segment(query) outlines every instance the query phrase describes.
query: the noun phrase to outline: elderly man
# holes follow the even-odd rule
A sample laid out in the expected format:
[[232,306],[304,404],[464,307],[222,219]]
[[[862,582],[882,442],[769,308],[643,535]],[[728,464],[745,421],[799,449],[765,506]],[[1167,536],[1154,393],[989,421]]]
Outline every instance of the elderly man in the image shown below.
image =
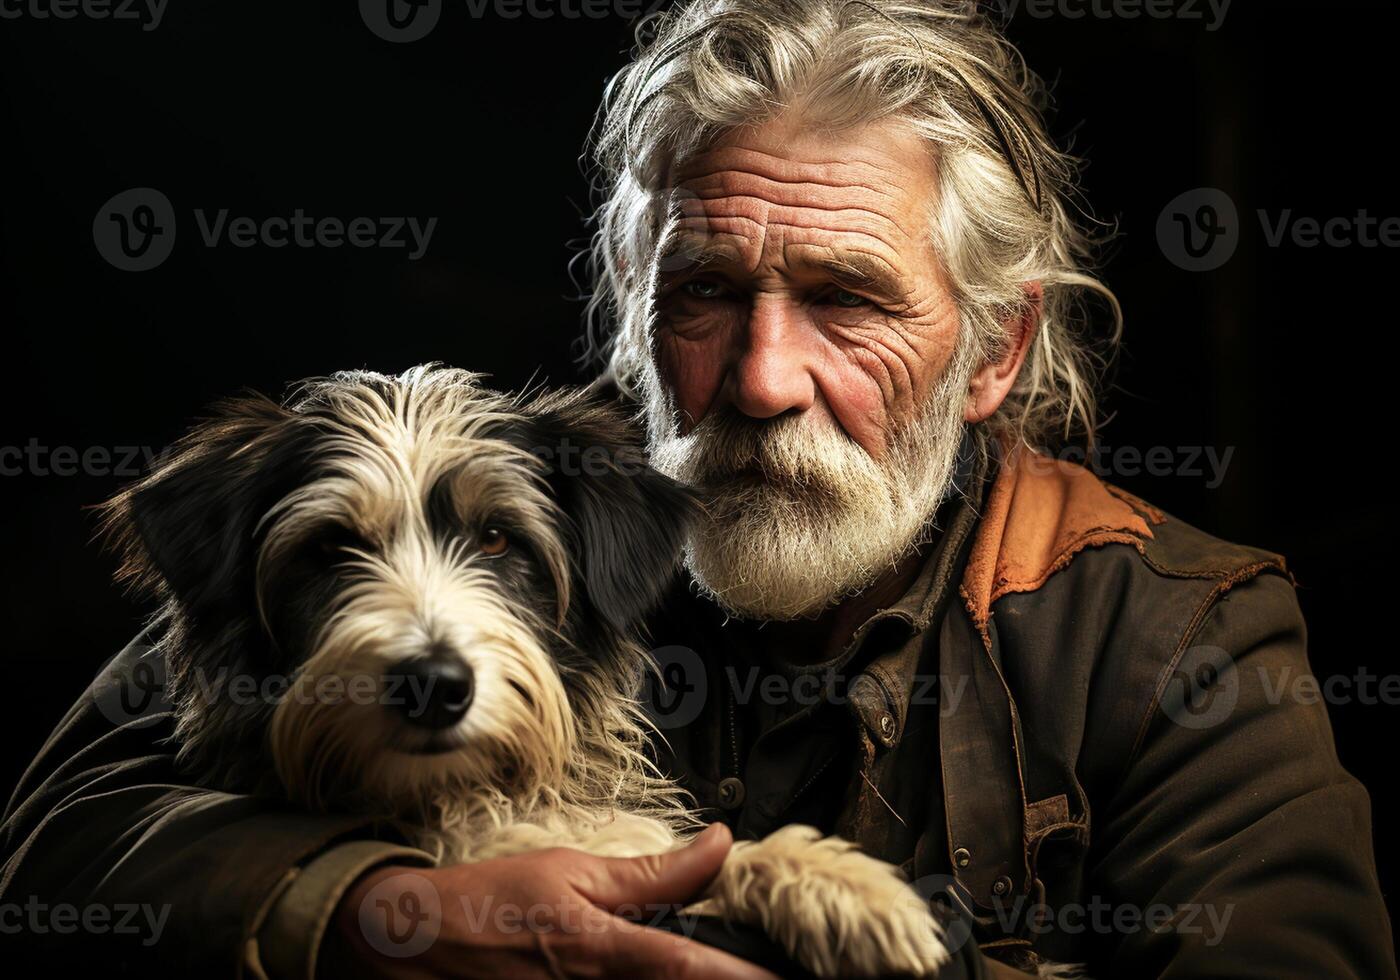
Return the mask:
[[[643,403],[656,465],[705,491],[710,507],[687,552],[687,573],[651,634],[685,684],[672,700],[665,763],[712,817],[746,838],[798,821],[844,835],[900,867],[945,909],[967,973],[1010,977],[1076,961],[1100,977],[1395,977],[1394,954],[1373,863],[1368,797],[1336,760],[1324,707],[1269,697],[1268,678],[1307,671],[1304,626],[1281,558],[1211,538],[1083,471],[1030,450],[1095,430],[1095,369],[1117,335],[1117,300],[1085,270],[1090,241],[1073,220],[1074,165],[1045,135],[1034,78],[973,5],[948,1],[700,0],[670,16],[610,87],[595,144],[604,194],[593,251],[595,334],[618,388]],[[470,913],[492,899],[528,907],[572,898],[608,908],[689,901],[724,857],[730,835],[720,831],[665,859],[601,860],[562,850],[443,869],[361,827],[171,783],[168,751],[140,729],[116,733],[76,708],[27,779],[6,826],[9,883],[37,893],[153,896],[173,909],[163,948],[190,964],[266,976],[762,976],[738,956],[624,922],[601,934],[500,929]],[[441,937],[412,960],[390,956],[360,930],[360,909],[375,901],[412,913],[399,883],[408,868],[431,878],[445,900]],[[1085,313],[1084,297],[1097,297],[1113,327],[1096,346]],[[44,831],[67,834],[62,849],[25,851]]]

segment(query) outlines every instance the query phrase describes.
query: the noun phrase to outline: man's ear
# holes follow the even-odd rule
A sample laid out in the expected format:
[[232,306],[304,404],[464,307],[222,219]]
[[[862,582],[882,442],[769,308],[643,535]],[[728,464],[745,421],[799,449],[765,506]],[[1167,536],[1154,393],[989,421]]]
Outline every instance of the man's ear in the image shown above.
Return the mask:
[[657,604],[674,573],[689,529],[700,508],[696,498],[688,489],[648,466],[640,425],[616,399],[608,399],[597,386],[544,393],[520,407],[524,423],[516,437],[520,444],[548,466],[548,481],[567,523],[573,557],[589,604],[612,628],[627,631]]
[[1037,281],[1024,284],[1025,302],[1004,324],[1009,338],[1009,349],[999,361],[982,365],[972,376],[964,416],[968,423],[978,423],[993,415],[1013,388],[1033,339],[1040,325],[1044,296],[1043,285]]
[[213,418],[192,430],[166,453],[151,474],[100,507],[102,533],[123,558],[118,576],[141,589],[178,601],[195,623],[217,625],[253,602],[256,526],[269,507],[303,479],[313,431],[303,418],[264,397],[252,396],[220,403]]

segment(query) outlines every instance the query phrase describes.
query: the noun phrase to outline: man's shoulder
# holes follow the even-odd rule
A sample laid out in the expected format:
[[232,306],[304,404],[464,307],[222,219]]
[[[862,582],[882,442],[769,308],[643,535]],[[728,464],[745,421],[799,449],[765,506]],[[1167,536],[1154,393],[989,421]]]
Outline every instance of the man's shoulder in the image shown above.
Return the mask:
[[1114,581],[1169,594],[1243,580],[1268,571],[1288,575],[1285,561],[1279,554],[1218,538],[1107,482],[1085,467],[1025,450],[1007,457],[988,492],[962,580],[962,593],[975,622],[983,627],[994,605],[1005,596],[1039,591],[1057,576],[1076,578],[1089,574],[1106,585]]
[[1001,571],[974,581],[982,591],[974,594],[963,581],[969,611],[977,621],[979,599],[986,617],[980,625],[983,642],[994,648],[1024,723],[1045,745],[1058,744],[1067,759],[1085,745],[1097,746],[1085,763],[1085,778],[1112,784],[1140,742],[1164,695],[1183,671],[1195,678],[1201,655],[1242,656],[1259,644],[1303,636],[1301,615],[1284,559],[1279,554],[1219,539],[1104,481],[1084,467],[1043,458],[1018,461],[1020,472],[1002,473],[987,500],[979,540],[984,562]]

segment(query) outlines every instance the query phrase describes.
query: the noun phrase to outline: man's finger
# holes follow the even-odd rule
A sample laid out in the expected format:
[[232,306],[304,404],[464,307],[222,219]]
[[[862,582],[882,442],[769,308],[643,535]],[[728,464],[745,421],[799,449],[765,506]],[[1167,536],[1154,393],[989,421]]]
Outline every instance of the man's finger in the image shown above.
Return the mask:
[[590,866],[586,879],[578,883],[579,891],[591,901],[610,910],[631,905],[643,909],[687,904],[707,886],[722,866],[732,844],[732,836],[725,825],[716,822],[685,847],[666,854],[636,858],[604,858]]

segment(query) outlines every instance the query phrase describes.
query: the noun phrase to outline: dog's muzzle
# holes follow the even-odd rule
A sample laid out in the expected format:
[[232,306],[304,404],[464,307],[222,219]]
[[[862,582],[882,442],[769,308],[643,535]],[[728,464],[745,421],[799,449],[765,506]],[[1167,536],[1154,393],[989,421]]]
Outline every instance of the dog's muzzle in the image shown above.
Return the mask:
[[403,660],[385,674],[385,681],[399,696],[390,699],[388,707],[408,724],[435,732],[453,728],[465,717],[473,701],[475,690],[474,675],[471,667],[456,651],[436,644],[425,656]]

